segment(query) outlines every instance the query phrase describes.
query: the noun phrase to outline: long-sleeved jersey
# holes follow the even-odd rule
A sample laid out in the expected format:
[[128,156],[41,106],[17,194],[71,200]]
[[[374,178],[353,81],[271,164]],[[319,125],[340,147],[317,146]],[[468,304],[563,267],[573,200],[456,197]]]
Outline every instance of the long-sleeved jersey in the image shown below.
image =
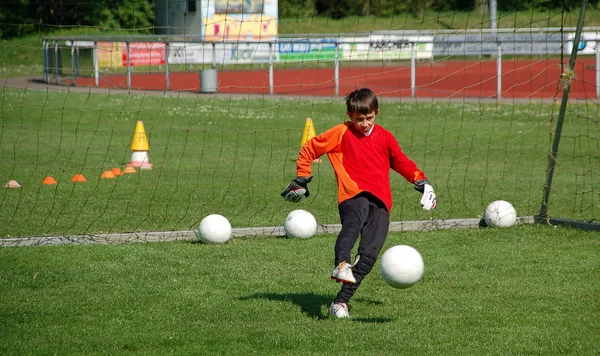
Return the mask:
[[326,153],[335,171],[338,189],[338,204],[362,192],[369,192],[382,201],[390,212],[392,207],[392,199],[390,183],[390,168],[402,175],[408,182],[414,183],[418,180],[427,179],[422,171],[418,169],[415,163],[405,155],[393,134],[376,123],[368,136],[356,130],[351,121],[333,127],[320,135],[314,137],[305,143],[301,149],[297,162],[297,176],[307,177],[311,175],[313,161]]

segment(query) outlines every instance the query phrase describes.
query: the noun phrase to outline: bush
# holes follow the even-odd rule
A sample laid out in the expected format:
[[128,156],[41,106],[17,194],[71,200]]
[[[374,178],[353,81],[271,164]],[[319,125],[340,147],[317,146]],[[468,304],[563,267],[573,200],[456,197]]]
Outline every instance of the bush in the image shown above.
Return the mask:
[[285,0],[279,2],[279,18],[299,18],[312,17],[316,15],[315,6],[315,0]]

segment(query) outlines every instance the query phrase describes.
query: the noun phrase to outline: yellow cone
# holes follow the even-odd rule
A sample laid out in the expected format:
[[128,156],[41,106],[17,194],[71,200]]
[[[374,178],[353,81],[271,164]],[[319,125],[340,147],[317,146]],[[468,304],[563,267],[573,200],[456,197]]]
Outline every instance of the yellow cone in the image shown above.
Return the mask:
[[315,136],[316,136],[314,126],[311,118],[307,118],[306,121],[301,139],[300,144],[301,147],[309,140]]
[[148,151],[149,149],[148,141],[146,135],[143,123],[142,121],[137,121],[136,124],[131,144],[131,150],[136,151]]

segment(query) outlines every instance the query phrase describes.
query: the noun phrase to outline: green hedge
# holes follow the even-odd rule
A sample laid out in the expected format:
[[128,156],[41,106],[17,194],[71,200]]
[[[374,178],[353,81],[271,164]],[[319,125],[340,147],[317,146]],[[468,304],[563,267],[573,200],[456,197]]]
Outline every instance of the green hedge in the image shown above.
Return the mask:
[[[59,28],[84,27],[96,27],[102,29],[125,29],[134,30],[141,34],[149,34],[153,33],[154,15],[154,0],[13,0],[9,1],[0,1],[0,40],[26,35],[30,33],[47,33]],[[442,12],[451,11],[472,11],[476,9],[484,10],[490,0],[279,0],[279,18],[309,19],[316,16],[339,19],[351,16],[364,16],[389,17],[409,13],[418,14],[425,10]],[[527,10],[568,9],[580,7],[581,0],[497,0],[498,10],[507,12]],[[597,8],[599,0],[592,0],[588,2]]]

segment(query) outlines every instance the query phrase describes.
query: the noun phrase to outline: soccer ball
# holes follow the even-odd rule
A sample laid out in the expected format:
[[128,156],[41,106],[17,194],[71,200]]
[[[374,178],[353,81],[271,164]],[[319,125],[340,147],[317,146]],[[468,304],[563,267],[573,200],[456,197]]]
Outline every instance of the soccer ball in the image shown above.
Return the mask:
[[424,272],[424,263],[421,254],[413,247],[406,245],[397,245],[390,248],[381,256],[380,263],[380,274],[385,282],[392,287],[401,289],[410,287],[420,281]]
[[296,238],[309,238],[313,236],[317,231],[317,224],[316,220],[312,214],[305,210],[300,209],[292,211],[288,214],[285,220],[284,225],[284,232],[287,237]]
[[215,244],[224,243],[228,241],[231,237],[232,229],[230,223],[227,218],[221,215],[217,214],[211,214],[202,219],[199,226],[199,236],[200,240],[206,243],[211,243]]
[[506,201],[502,200],[498,200],[493,202],[488,205],[485,211],[484,218],[487,226],[504,227],[508,227],[512,226],[516,223],[517,219],[517,214],[515,209],[512,204]]

